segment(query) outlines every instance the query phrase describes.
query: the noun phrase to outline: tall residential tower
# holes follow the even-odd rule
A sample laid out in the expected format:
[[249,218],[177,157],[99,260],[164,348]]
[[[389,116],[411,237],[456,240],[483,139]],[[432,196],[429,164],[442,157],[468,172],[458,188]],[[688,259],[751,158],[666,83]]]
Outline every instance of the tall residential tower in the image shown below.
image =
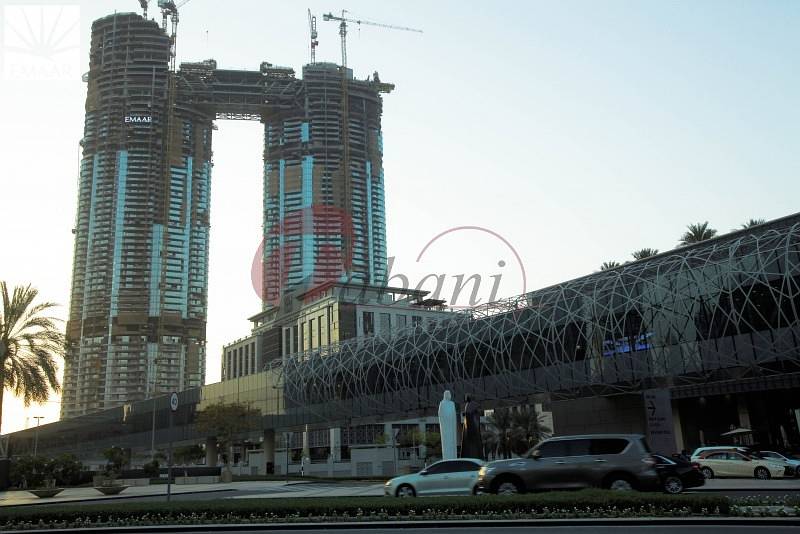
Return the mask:
[[70,314],[67,329],[68,346],[61,417],[71,417],[203,384],[205,375],[209,213],[213,120],[218,119],[257,120],[264,124],[264,253],[262,290],[265,310],[279,306],[284,295],[306,286],[333,281],[381,285],[387,272],[380,116],[382,108],[381,94],[394,88],[374,76],[366,80],[353,79],[352,71],[329,63],[306,65],[299,80],[292,69],[263,62],[259,70],[219,70],[214,60],[181,64],[177,72],[170,68],[171,39],[160,25],[131,12],[107,16],[93,23],[76,227]]

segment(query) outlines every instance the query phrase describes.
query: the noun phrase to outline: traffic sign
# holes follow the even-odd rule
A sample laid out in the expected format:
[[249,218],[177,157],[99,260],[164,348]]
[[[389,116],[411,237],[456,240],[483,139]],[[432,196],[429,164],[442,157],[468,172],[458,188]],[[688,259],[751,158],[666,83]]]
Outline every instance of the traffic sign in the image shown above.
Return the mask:
[[177,392],[173,392],[170,397],[170,408],[172,412],[178,411],[177,410],[179,405],[179,401]]

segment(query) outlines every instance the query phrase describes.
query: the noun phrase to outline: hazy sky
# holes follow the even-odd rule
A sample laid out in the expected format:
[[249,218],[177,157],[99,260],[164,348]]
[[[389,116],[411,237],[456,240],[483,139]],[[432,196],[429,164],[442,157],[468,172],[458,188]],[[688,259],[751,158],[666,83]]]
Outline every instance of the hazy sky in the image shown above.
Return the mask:
[[[707,221],[724,233],[752,217],[774,218],[800,211],[800,1],[602,1],[510,2],[350,1],[345,5],[327,2],[193,0],[181,9],[177,61],[215,58],[220,68],[257,69],[262,60],[299,69],[308,61],[308,7],[318,15],[318,60],[340,61],[338,24],[322,21],[322,13],[347,8],[357,18],[424,29],[424,34],[350,26],[347,61],[361,79],[375,71],[398,88],[385,97],[383,122],[389,255],[396,257],[393,269],[417,285],[426,273],[482,275],[481,299],[489,295],[491,275],[502,274],[497,296],[508,296],[592,272],[605,260],[630,260],[630,252],[640,247],[673,248],[687,223]],[[64,304],[59,313],[66,316],[69,297],[80,150],[86,87],[79,75],[87,70],[91,21],[114,11],[139,11],[136,0],[88,2],[1,2],[0,197],[3,228],[0,239],[0,278],[12,283],[33,283],[47,299]],[[218,381],[221,345],[248,333],[247,317],[261,309],[250,282],[250,266],[261,236],[261,124],[220,120],[214,136],[207,381]],[[20,50],[21,6],[67,5],[61,20],[46,8],[46,35],[62,36],[43,58]],[[58,401],[24,410],[16,399],[6,400],[3,432],[24,428],[33,414],[56,420]],[[435,240],[417,261],[424,246],[442,232],[464,226]]]

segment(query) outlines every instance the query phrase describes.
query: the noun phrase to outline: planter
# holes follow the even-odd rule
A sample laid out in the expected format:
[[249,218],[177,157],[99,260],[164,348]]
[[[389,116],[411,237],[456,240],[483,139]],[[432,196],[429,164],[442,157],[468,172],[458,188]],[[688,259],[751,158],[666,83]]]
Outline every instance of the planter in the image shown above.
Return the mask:
[[63,491],[63,488],[44,488],[40,489],[27,490],[31,493],[40,498],[48,498],[53,497]]
[[120,493],[129,487],[125,485],[112,485],[108,486],[98,486],[94,488],[104,495],[116,495]]

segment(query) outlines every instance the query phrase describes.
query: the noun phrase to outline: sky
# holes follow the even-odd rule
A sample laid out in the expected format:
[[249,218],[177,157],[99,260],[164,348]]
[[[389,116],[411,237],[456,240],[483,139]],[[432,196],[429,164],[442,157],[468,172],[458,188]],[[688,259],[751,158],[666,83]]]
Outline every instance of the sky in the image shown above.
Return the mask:
[[[233,2],[191,1],[181,9],[177,51],[178,62],[215,58],[220,68],[258,69],[262,60],[300,70],[309,60],[307,7],[318,16],[317,61],[341,62],[338,24],[322,20],[323,12],[349,10],[348,17],[422,29],[424,34],[351,24],[348,36],[348,64],[360,79],[379,71],[381,80],[397,85],[384,99],[383,124],[388,248],[392,263],[393,284],[434,290],[439,276],[446,281],[438,295],[455,305],[470,305],[470,290],[452,299],[454,277],[480,275],[482,282],[473,302],[510,296],[596,271],[604,260],[626,261],[636,248],[672,249],[688,223],[708,221],[723,234],[751,218],[773,219],[800,211],[800,2],[789,0],[733,1],[450,1],[314,2],[238,0]],[[137,0],[2,2],[0,16],[0,279],[12,284],[34,284],[44,298],[61,304],[56,313],[65,318],[68,310],[82,130],[91,21],[114,12],[139,11]],[[249,333],[248,317],[261,310],[249,276],[261,231],[262,128],[258,122],[217,121],[211,196],[207,382],[219,381],[221,346]],[[2,432],[29,427],[40,414],[44,425],[58,419],[58,398],[27,408],[7,394]],[[25,51],[22,13],[42,12],[51,47],[37,57]],[[153,0],[149,16],[158,14]]]

